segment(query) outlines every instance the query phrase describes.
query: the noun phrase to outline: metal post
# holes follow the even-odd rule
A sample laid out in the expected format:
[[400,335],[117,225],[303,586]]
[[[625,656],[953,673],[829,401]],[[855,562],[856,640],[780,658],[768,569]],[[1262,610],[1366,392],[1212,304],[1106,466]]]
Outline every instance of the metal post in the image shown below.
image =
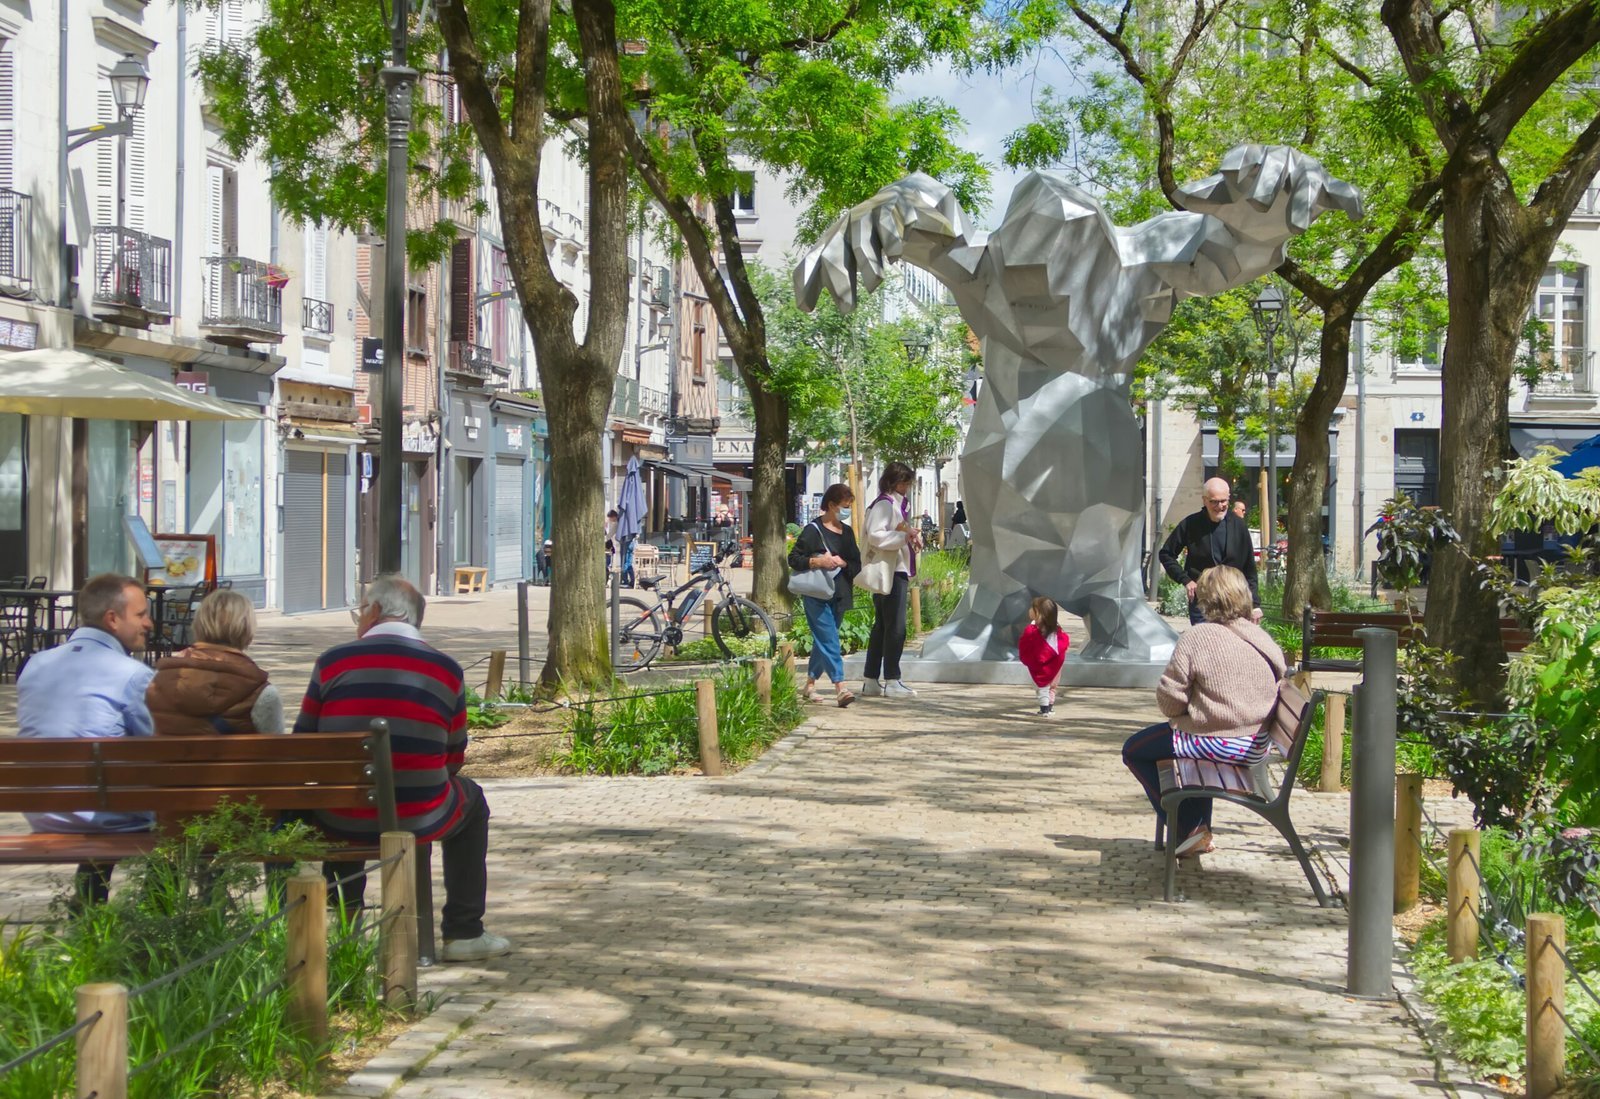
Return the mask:
[[620,571],[611,571],[610,576],[610,641],[612,664],[613,668],[617,667],[620,650],[619,642],[620,636]]
[[531,682],[531,669],[529,637],[529,610],[528,606],[529,584],[526,580],[518,581],[517,592],[517,613],[519,672],[519,683],[525,685]]
[[409,16],[407,0],[394,0],[394,22],[392,26],[392,62],[380,72],[386,90],[387,144],[387,185],[382,387],[377,549],[379,574],[399,572],[402,567],[402,525],[404,521],[402,437],[405,356],[406,242],[408,199],[408,139],[412,111],[411,94],[417,71],[406,66]]
[[1272,546],[1276,544],[1277,498],[1277,472],[1276,449],[1277,438],[1275,404],[1275,385],[1277,373],[1275,358],[1275,339],[1269,338],[1267,342],[1268,358],[1268,406],[1267,410],[1269,431],[1267,518],[1264,525],[1268,533],[1268,542],[1263,545],[1263,560],[1270,560],[1267,555]]
[[1347,976],[1347,990],[1354,996],[1385,998],[1392,996],[1397,658],[1398,634],[1392,630],[1369,628],[1356,631],[1364,646],[1363,677],[1356,698],[1356,721],[1352,737],[1350,849],[1351,876]]
[[116,224],[119,236],[117,261],[121,263],[123,244],[120,236],[126,226],[126,155],[127,135],[117,137],[117,148],[116,204],[115,208]]

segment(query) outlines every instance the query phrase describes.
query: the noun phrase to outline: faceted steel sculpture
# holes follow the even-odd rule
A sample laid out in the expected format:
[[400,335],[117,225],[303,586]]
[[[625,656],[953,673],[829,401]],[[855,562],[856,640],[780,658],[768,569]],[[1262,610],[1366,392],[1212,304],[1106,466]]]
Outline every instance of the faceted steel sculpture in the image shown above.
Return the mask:
[[1081,659],[1138,662],[1167,660],[1176,635],[1144,602],[1140,557],[1143,508],[1143,446],[1129,396],[1134,365],[1183,297],[1220,293],[1266,274],[1282,263],[1287,242],[1333,208],[1359,220],[1362,206],[1354,187],[1329,175],[1319,162],[1288,147],[1245,145],[1228,152],[1217,174],[1181,188],[1176,210],[1124,229],[1112,224],[1097,200],[1053,172],[1034,172],[1019,183],[999,228],[986,237],[972,231],[951,190],[921,173],[895,183],[841,217],[795,271],[796,297],[810,310],[825,289],[846,312],[881,283],[886,263],[904,260],[929,270],[950,289],[963,317],[984,343],[985,382],[962,458],[962,488],[972,535],[970,585],[950,621],[924,643],[923,660],[1002,660],[1012,656],[1032,598],[1044,594],[1089,623],[1090,637]]

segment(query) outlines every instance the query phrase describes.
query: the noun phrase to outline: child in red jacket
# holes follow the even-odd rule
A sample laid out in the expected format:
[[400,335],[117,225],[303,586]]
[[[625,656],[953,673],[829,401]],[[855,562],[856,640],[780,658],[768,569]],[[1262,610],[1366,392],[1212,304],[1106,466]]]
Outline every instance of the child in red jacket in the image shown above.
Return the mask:
[[1029,670],[1036,684],[1040,716],[1053,716],[1056,687],[1070,643],[1068,636],[1058,625],[1058,607],[1050,598],[1041,596],[1033,600],[1029,612],[1030,623],[1023,632],[1018,644],[1019,658]]

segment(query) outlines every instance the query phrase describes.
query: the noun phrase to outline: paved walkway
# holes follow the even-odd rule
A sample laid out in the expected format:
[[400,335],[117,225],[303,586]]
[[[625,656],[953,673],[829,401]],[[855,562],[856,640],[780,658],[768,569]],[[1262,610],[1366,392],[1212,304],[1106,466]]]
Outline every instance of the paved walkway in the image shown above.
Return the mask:
[[[423,985],[448,1001],[351,1080],[338,1095],[455,1096],[1096,1096],[1409,1096],[1438,1094],[1432,1061],[1398,1005],[1343,996],[1345,913],[1317,908],[1294,861],[1269,828],[1225,807],[1218,811],[1219,851],[1180,878],[1188,903],[1162,904],[1148,808],[1116,755],[1123,737],[1153,716],[1148,692],[1077,690],[1064,699],[1065,718],[1047,723],[1030,714],[1031,692],[1014,688],[931,687],[909,704],[866,699],[847,711],[817,708],[824,729],[731,779],[556,779],[488,782],[494,815],[490,927],[515,938],[513,955],[478,966],[426,970]],[[1325,839],[1344,828],[1345,797],[1296,793],[1300,831]]]

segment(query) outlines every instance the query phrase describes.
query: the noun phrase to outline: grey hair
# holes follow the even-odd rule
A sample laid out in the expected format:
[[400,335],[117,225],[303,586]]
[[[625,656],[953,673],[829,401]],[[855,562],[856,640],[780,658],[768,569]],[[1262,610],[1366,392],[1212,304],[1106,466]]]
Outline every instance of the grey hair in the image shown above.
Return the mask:
[[403,620],[415,628],[421,628],[426,605],[425,597],[403,576],[391,573],[377,576],[368,585],[362,600],[366,606],[378,608],[384,619]]

